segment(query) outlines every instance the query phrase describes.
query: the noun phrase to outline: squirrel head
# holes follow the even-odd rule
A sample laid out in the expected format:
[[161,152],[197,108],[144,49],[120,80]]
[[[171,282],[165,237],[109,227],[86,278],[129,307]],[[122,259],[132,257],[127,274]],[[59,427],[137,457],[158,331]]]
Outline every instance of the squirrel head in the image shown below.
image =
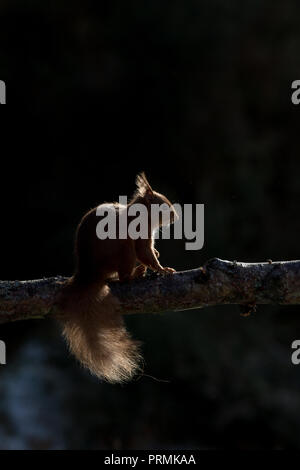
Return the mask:
[[137,175],[136,180],[137,189],[135,194],[135,198],[142,202],[149,208],[153,205],[158,205],[161,207],[161,211],[159,214],[159,226],[168,225],[175,222],[179,218],[174,207],[167,197],[153,190],[144,172],[142,172]]

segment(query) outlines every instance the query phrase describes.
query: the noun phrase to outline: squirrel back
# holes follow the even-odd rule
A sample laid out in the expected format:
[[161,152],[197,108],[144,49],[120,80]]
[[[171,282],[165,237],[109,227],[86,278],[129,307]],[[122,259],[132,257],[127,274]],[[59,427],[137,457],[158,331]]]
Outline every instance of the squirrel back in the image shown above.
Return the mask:
[[[161,266],[158,260],[159,253],[154,249],[154,240],[151,229],[147,238],[135,240],[128,235],[126,239],[114,238],[99,239],[96,232],[96,227],[99,220],[96,207],[85,214],[77,228],[75,244],[76,270],[74,274],[62,288],[58,302],[60,313],[59,319],[71,353],[77,358],[82,365],[99,378],[113,383],[126,381],[130,379],[140,370],[141,356],[139,350],[139,343],[132,339],[126,329],[122,316],[118,311],[118,301],[111,293],[107,281],[118,275],[119,281],[128,281],[144,275],[148,267],[160,273],[171,273],[175,271],[171,268],[165,268]],[[175,219],[176,213],[171,204],[164,196],[153,191],[143,173],[137,176],[137,191],[128,206],[120,206],[113,204],[117,211],[128,210],[129,206],[136,202],[144,204],[149,207],[154,203],[158,204],[167,203],[171,210],[171,222]]]

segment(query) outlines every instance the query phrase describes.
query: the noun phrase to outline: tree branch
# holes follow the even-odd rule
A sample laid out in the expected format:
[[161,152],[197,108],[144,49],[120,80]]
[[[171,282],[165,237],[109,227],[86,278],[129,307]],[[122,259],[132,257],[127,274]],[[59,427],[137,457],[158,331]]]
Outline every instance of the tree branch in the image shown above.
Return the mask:
[[[215,258],[210,260],[202,267],[197,269],[175,273],[174,275],[160,276],[154,274],[147,278],[133,281],[126,283],[110,282],[111,292],[119,301],[119,311],[123,314],[153,313],[168,311],[193,309],[216,305],[235,304],[249,306],[257,304],[274,304],[291,305],[300,304],[300,261],[292,261],[257,263],[246,263],[225,261]],[[67,278],[61,277],[54,277],[45,279],[29,281],[0,281],[0,323],[33,318],[38,318],[57,314],[56,297]]]

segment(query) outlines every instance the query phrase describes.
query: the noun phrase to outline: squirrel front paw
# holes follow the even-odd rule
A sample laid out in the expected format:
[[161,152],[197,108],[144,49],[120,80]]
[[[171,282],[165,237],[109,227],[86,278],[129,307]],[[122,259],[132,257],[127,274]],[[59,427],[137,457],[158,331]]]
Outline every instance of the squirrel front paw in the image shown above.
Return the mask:
[[168,267],[166,267],[162,268],[159,272],[162,274],[172,274],[176,272],[176,270],[172,268]]

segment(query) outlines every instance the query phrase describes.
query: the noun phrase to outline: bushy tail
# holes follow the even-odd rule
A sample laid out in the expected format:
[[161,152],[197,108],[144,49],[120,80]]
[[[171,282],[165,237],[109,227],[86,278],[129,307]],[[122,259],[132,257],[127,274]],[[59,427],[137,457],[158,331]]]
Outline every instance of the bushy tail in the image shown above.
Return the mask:
[[111,294],[108,286],[104,283],[87,286],[80,286],[73,278],[63,290],[60,305],[62,313],[59,319],[63,327],[63,334],[67,341],[70,350],[85,368],[89,369],[91,373],[100,378],[112,383],[128,381],[140,370],[139,364],[141,359],[139,352],[139,344],[132,340],[125,327],[122,316],[117,311],[117,301]]

